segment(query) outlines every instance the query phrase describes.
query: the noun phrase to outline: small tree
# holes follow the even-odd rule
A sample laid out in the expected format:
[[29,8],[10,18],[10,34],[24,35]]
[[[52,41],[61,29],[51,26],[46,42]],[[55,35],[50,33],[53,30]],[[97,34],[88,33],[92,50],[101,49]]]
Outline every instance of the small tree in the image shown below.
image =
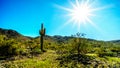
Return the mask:
[[71,50],[77,51],[78,57],[78,62],[81,54],[82,55],[86,54],[89,50],[89,46],[87,42],[87,39],[85,39],[85,35],[87,34],[81,33],[76,33],[76,35],[74,35],[75,39],[74,37],[74,42],[72,43],[73,47],[73,49]]
[[78,54],[82,54],[86,51],[83,50],[86,50],[82,48],[84,48],[86,44],[85,45],[86,39],[84,38],[86,34],[82,33],[78,33],[80,32],[76,33],[77,34],[73,36],[75,36],[75,41],[73,41],[77,44],[73,45],[77,47],[77,50]]

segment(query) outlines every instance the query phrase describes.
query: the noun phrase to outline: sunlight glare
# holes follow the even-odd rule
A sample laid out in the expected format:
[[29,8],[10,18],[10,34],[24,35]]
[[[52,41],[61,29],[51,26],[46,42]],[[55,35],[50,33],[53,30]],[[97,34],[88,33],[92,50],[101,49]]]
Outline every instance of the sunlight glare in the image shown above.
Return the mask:
[[[56,5],[58,6],[56,7],[58,7],[66,11],[68,11],[68,13],[69,14],[65,15],[71,18],[64,24],[64,26],[70,23],[72,23],[74,27],[76,24],[79,30],[81,25],[82,24],[91,23],[92,21],[90,19],[91,16],[95,16],[96,15],[92,12],[97,11],[97,8],[93,9],[95,8],[92,8],[92,6],[89,1],[90,0],[75,0],[75,2],[74,4],[71,0],[70,3],[72,7],[73,8],[68,8]],[[98,8],[98,10],[99,10],[99,9]],[[92,22],[92,24],[93,24],[93,23]],[[95,26],[95,25],[94,24],[94,26]]]
[[[67,11],[68,14],[64,15],[67,16],[69,18],[71,18],[65,23],[64,24],[62,27],[63,27],[71,23],[74,25],[72,26],[77,26],[78,30],[79,30],[81,25],[84,25],[88,23],[95,27],[96,28],[98,28],[95,23],[93,23],[91,19],[93,19],[91,18],[96,16],[95,11],[101,10],[107,8],[111,7],[111,5],[106,6],[102,7],[99,7],[95,8],[94,2],[95,4],[95,0],[94,1],[86,0],[73,0],[75,1],[70,1],[70,4],[72,6],[68,8],[57,5],[57,7],[58,7],[66,11]],[[94,5],[94,8],[93,6]]]
[[76,0],[76,3],[75,4],[71,3],[73,7],[72,9],[68,10],[69,14],[67,15],[70,16],[72,19],[74,23],[76,21],[78,23],[76,23],[78,26],[79,28],[82,23],[86,24],[84,23],[89,22],[90,18],[88,17],[94,16],[93,11],[92,12],[93,8],[92,9],[90,4],[89,5],[89,0],[85,1],[82,1]]

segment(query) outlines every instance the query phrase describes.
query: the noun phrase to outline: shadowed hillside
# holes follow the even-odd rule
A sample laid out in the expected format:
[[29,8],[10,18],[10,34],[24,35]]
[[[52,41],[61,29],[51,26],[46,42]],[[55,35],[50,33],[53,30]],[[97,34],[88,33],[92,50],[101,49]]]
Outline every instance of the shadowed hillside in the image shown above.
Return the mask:
[[14,30],[8,29],[4,29],[0,28],[0,34],[2,35],[6,35],[8,37],[13,38],[11,37],[15,38],[19,36],[23,36],[21,34]]

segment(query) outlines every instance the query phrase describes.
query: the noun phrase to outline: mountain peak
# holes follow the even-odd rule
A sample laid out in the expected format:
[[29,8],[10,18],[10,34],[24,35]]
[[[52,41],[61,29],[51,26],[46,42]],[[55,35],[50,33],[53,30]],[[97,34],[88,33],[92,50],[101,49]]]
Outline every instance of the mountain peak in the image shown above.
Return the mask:
[[8,37],[14,37],[21,36],[21,34],[14,30],[10,29],[6,29],[0,28],[0,35],[6,35]]

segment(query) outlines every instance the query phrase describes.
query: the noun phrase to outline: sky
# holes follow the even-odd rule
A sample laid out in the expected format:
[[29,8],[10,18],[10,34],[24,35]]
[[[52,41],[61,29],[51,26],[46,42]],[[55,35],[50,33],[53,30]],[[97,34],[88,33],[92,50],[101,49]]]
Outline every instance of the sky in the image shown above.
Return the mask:
[[[0,0],[0,28],[11,29],[15,30],[24,35],[34,37],[39,36],[39,31],[41,27],[41,23],[44,23],[44,27],[46,28],[46,34],[51,36],[55,35],[70,36],[77,33],[77,32],[84,33],[86,34],[85,38],[90,38],[98,40],[106,40],[104,41],[112,40],[116,40],[120,39],[120,0],[89,0],[92,4],[92,8],[100,8],[100,9],[92,13],[93,14],[96,16],[89,17],[93,24],[87,23],[87,22],[84,24],[81,23],[79,30],[77,24],[73,26],[74,22],[73,24],[74,21],[65,25],[71,18],[70,16],[68,17],[67,15],[68,13],[69,12],[63,9],[64,7],[67,8],[72,9],[71,2],[75,4],[75,0]],[[83,0],[86,1],[88,1],[87,0]]]

